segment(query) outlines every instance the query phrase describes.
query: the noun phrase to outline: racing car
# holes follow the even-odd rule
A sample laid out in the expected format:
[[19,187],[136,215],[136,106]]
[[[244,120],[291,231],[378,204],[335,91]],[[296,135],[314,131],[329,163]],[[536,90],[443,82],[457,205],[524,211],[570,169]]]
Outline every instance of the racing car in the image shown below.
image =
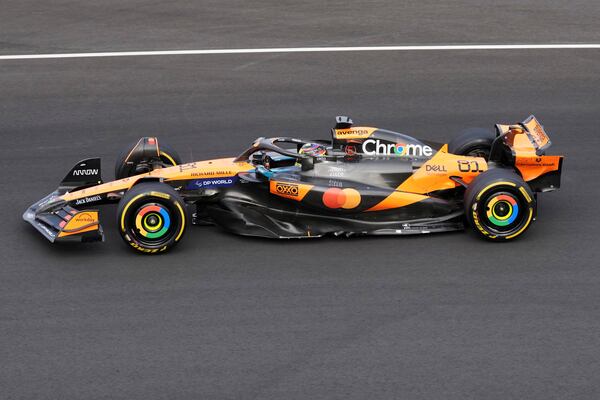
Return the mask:
[[181,240],[188,225],[216,225],[236,234],[273,238],[314,238],[326,235],[342,236],[365,235],[405,235],[462,230],[467,223],[482,238],[494,241],[508,241],[521,236],[536,218],[537,193],[559,189],[563,156],[544,155],[551,143],[543,127],[533,115],[517,125],[496,124],[493,129],[469,129],[446,144],[422,140],[398,132],[367,126],[355,126],[349,117],[338,116],[330,138],[323,140],[309,140],[287,137],[258,138],[237,157],[183,163],[175,150],[155,137],[142,137],[117,158],[114,181],[102,183],[100,158],[89,158],[76,163],[56,190],[28,208],[22,217],[51,242],[68,241],[104,241],[97,205],[118,202],[117,224],[120,234],[129,247],[145,254],[159,254],[171,249]]

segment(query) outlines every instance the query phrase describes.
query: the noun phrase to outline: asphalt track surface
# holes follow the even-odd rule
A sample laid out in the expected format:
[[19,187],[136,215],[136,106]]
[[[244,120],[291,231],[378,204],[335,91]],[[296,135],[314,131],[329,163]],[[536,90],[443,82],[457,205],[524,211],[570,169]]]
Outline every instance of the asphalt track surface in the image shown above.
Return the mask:
[[[48,60],[0,61],[1,254],[0,283],[0,399],[151,399],[511,399],[597,399],[600,395],[600,273],[598,258],[600,50],[523,50],[515,51],[479,51],[228,55]],[[357,123],[398,130],[431,140],[446,141],[463,128],[521,121],[532,112],[543,122],[554,143],[551,153],[566,155],[561,191],[540,195],[538,220],[521,240],[504,244],[486,243],[469,232],[403,238],[399,237],[278,241],[236,237],[213,227],[191,227],[176,251],[160,257],[143,257],[129,251],[116,232],[114,208],[101,209],[107,242],[84,245],[51,245],[20,218],[25,208],[53,189],[77,159],[102,155],[105,180],[111,179],[114,159],[123,146],[141,135],[157,135],[179,149],[185,161],[235,155],[258,135],[326,136],[336,114],[350,114]],[[4,2],[0,19],[1,54],[83,51],[311,45],[592,42],[600,39],[598,2],[457,2],[450,6],[436,6],[437,2],[350,4],[221,3],[69,2],[41,5],[31,2]]]

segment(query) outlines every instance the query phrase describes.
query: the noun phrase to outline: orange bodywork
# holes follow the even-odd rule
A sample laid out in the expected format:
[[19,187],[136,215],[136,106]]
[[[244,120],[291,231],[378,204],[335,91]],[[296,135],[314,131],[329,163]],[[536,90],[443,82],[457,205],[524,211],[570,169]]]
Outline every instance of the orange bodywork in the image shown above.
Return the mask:
[[516,156],[515,166],[520,172],[525,181],[529,181],[539,177],[549,172],[556,171],[560,168],[560,162],[563,157],[561,156]]
[[547,173],[559,170],[562,156],[552,156],[538,155],[536,150],[548,145],[550,141],[548,137],[539,123],[535,118],[531,118],[528,122],[522,123],[527,129],[527,131],[519,126],[497,125],[501,132],[505,135],[507,144],[512,148],[515,159],[515,166],[521,174],[525,181],[530,181],[539,177]]
[[64,194],[61,198],[66,201],[72,201],[86,197],[114,192],[119,192],[130,189],[139,179],[158,178],[168,181],[191,180],[195,179],[229,177],[234,176],[241,172],[252,170],[255,167],[246,162],[234,162],[234,158],[220,159],[183,164],[167,168],[156,169],[148,173],[138,175],[71,192]]
[[73,235],[77,235],[82,233],[99,229],[99,222],[98,211],[94,210],[87,210],[85,211],[79,212],[72,216],[61,228],[62,229],[58,235],[58,237],[63,237]]
[[447,153],[447,145],[444,145],[432,158],[426,162],[406,180],[396,188],[396,191],[391,194],[382,201],[366,211],[378,211],[401,207],[415,203],[430,198],[425,194],[437,191],[455,188],[459,184],[449,177],[456,177],[466,183],[470,183],[476,176],[487,169],[487,164],[484,158],[459,156]]
[[539,122],[536,118],[532,116],[527,121],[523,122],[524,127],[526,128],[537,147],[538,148],[542,148],[550,143],[550,140],[543,128]]
[[478,175],[487,170],[487,164],[484,158],[455,155],[445,152],[446,146],[445,146],[425,163],[397,188],[396,190],[400,191],[425,194],[441,190],[451,189],[456,187],[458,183],[449,177],[459,177],[462,181],[468,184]]
[[[444,145],[440,150],[424,163],[386,197],[365,211],[380,211],[403,207],[429,198],[431,193],[455,188],[462,184],[469,185],[474,178],[489,168],[484,158],[464,156],[448,153],[448,146]],[[69,202],[92,196],[115,193],[117,195],[129,189],[139,180],[157,178],[167,182],[186,181],[197,179],[234,177],[241,172],[251,171],[256,167],[245,161],[237,162],[233,157],[213,160],[194,162],[155,170],[151,172],[122,179],[67,193],[61,196],[62,200]],[[504,136],[505,143],[512,149],[515,159],[515,166],[526,181],[530,181],[550,172],[559,170],[562,156],[538,156],[535,151],[549,144],[549,140],[538,121],[533,118],[522,125],[496,125]],[[270,180],[269,188],[270,194],[296,201],[302,201],[315,186],[305,183]],[[345,129],[333,129],[334,138],[345,140],[367,139],[378,129],[373,127],[353,127]],[[351,200],[338,208],[347,209],[358,207],[362,200],[362,192],[348,192]]]
[[387,197],[382,201],[374,206],[365,211],[381,211],[390,209],[403,207],[430,198],[427,196],[418,194],[395,191]]

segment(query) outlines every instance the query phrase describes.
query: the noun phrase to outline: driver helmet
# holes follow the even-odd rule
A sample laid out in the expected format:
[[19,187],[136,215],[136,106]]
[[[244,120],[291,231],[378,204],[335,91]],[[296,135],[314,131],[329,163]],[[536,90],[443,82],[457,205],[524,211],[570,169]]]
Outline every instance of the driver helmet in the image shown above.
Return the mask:
[[314,157],[318,157],[326,155],[327,153],[325,146],[315,143],[307,143],[302,146],[298,151],[299,154],[303,154]]

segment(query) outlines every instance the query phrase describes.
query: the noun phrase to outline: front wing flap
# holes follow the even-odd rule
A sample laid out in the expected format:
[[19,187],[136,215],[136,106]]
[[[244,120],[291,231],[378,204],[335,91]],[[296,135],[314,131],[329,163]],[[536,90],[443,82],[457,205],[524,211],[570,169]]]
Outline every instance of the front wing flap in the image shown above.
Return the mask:
[[52,193],[30,206],[23,215],[23,219],[28,222],[42,234],[47,239],[51,242],[72,241],[80,241],[84,242],[95,241],[104,241],[104,237],[103,230],[99,222],[98,210],[78,210],[72,207],[62,200],[58,191]]

